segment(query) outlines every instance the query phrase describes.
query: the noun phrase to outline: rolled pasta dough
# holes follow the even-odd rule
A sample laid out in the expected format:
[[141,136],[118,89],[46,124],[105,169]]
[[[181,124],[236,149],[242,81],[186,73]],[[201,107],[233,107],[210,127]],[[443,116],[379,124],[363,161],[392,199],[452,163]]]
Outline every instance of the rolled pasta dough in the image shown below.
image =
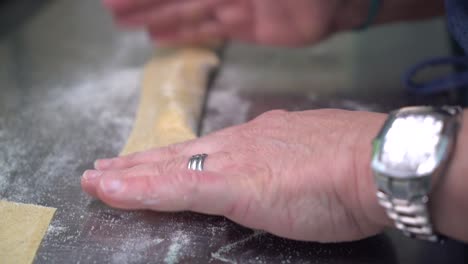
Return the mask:
[[145,150],[155,147],[159,147],[195,138],[197,125],[203,108],[203,103],[210,72],[219,64],[219,60],[215,52],[210,48],[191,48],[158,49],[154,57],[145,67],[143,75],[139,107],[133,130],[121,154],[122,155]]

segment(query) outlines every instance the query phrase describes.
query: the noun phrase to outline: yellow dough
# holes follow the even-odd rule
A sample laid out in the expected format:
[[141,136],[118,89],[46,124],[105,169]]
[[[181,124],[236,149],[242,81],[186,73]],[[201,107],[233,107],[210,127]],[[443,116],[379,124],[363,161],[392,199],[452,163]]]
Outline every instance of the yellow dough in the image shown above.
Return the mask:
[[121,154],[122,155],[145,150],[155,147],[159,147],[195,138],[198,123],[203,107],[203,103],[210,72],[219,64],[219,60],[213,49],[192,47],[190,48],[158,49],[154,57],[145,67],[142,83],[140,104],[133,130]]
[[13,203],[0,200],[0,263],[9,264],[27,264],[32,263],[40,243],[48,228],[48,226],[55,212],[55,208],[42,207],[40,206]]

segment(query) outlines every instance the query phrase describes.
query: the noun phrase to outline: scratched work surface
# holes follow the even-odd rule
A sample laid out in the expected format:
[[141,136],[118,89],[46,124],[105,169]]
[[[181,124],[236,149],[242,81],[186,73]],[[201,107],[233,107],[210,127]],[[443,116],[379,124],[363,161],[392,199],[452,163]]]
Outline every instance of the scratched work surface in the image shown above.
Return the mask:
[[[411,241],[391,233],[354,243],[327,245],[290,241],[242,228],[225,219],[187,213],[177,214],[161,214],[149,212],[127,212],[111,209],[83,194],[80,189],[79,178],[83,170],[90,168],[96,158],[116,155],[123,146],[131,128],[137,104],[139,75],[143,64],[151,53],[151,47],[142,33],[118,32],[96,0],[49,1],[34,13],[23,1],[13,1],[22,5],[9,10],[8,3],[0,6],[0,17],[10,22],[0,38],[0,199],[56,207],[57,211],[36,258],[36,263],[398,263],[467,263],[467,246],[451,241],[441,246]],[[224,65],[214,81],[202,126],[203,133],[240,123],[272,108],[285,108],[296,110],[326,107],[384,111],[412,101],[404,97],[397,79],[404,68],[426,56],[447,54],[443,26],[438,22],[406,28],[391,28],[361,36],[344,35],[312,49],[291,51],[252,48],[240,45],[229,46],[224,55]]]

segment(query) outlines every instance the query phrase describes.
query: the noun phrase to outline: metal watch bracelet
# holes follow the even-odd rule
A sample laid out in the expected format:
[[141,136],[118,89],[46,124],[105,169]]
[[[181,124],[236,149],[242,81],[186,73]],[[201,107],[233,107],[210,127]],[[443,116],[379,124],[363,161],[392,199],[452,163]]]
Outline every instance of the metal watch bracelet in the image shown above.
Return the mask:
[[432,224],[430,220],[428,205],[428,197],[426,196],[410,201],[397,199],[390,197],[382,191],[378,191],[377,195],[380,205],[384,207],[389,218],[393,220],[395,227],[409,237],[433,242],[437,242],[441,240],[440,236],[435,234]]

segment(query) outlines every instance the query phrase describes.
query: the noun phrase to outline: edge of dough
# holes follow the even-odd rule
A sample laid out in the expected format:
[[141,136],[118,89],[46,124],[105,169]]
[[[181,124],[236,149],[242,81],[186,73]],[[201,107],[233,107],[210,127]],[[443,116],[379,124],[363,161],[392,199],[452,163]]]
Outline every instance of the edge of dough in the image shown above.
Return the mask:
[[46,207],[30,204],[25,204],[9,202],[4,200],[0,200],[0,262],[7,263],[28,264],[33,262],[37,251],[48,229],[50,223],[57,208]]

